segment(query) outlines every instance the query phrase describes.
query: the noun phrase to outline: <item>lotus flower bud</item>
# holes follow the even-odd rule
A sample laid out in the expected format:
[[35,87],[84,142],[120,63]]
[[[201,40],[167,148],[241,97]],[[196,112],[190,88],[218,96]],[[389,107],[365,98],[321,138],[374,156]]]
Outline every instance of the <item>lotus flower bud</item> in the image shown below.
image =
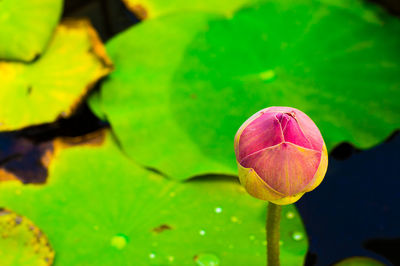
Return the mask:
[[328,162],[327,150],[321,134],[314,122],[304,113],[294,108],[286,107],[271,107],[262,110],[253,115],[241,126],[236,134],[234,144],[236,157],[238,165],[240,182],[244,186],[248,193],[257,198],[281,205],[289,204],[298,200],[304,193],[312,190],[320,184],[326,173]]

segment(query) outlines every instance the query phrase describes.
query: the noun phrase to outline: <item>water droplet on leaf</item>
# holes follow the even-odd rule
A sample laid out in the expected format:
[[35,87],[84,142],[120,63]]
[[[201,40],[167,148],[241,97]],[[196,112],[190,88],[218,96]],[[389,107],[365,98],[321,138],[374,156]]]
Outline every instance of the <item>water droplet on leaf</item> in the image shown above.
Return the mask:
[[221,207],[217,207],[216,209],[215,207],[215,212],[217,213],[221,213],[222,212],[222,208]]
[[112,237],[110,243],[111,241],[111,246],[115,247],[115,248],[120,250],[124,248],[128,242],[128,237],[122,234],[118,234]]
[[293,219],[295,215],[294,213],[289,211],[289,212],[286,213],[286,218],[289,219]]
[[297,241],[299,241],[303,239],[304,237],[303,233],[295,231],[295,232],[292,233],[292,238]]
[[199,233],[199,234],[203,236],[203,234],[204,236],[206,232],[204,230],[200,230]]

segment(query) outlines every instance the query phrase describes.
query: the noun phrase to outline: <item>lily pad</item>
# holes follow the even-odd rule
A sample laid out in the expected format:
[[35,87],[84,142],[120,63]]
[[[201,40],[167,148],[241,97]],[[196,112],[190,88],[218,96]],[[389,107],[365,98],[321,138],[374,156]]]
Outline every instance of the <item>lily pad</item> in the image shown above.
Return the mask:
[[149,20],[117,36],[105,45],[116,66],[116,70],[102,86],[99,110],[103,110],[125,151],[134,159],[141,164],[155,168],[176,179],[183,179],[207,173],[220,173],[235,174],[237,170],[233,150],[233,139],[237,130],[246,119],[259,110],[269,106],[291,106],[306,112],[319,127],[329,150],[341,142],[349,142],[360,148],[369,148],[379,143],[400,126],[400,75],[400,21],[373,8],[339,5],[304,0],[298,1],[270,2],[239,10],[231,19],[216,15],[198,12],[181,13]]
[[43,52],[51,37],[61,15],[62,8],[63,4],[63,0],[21,0],[17,1],[13,0],[1,0],[0,5],[0,59],[13,60],[30,61]]
[[53,265],[54,253],[47,238],[42,231],[29,220],[26,218],[8,210],[0,209],[0,265],[27,265],[38,266]]
[[[226,177],[200,178],[181,183],[169,180],[153,172],[142,169],[122,154],[111,138],[108,137],[102,146],[78,146],[58,151],[49,169],[50,174],[46,186],[22,185],[12,181],[0,183],[0,206],[6,206],[33,219],[37,225],[45,231],[57,253],[56,262],[61,265],[191,265],[200,260],[212,260],[216,258],[224,265],[261,265],[265,263],[265,226],[266,204],[248,195],[238,183],[236,178]],[[300,218],[294,206],[284,206],[281,228],[282,242],[281,249],[282,265],[302,265],[307,249],[307,238]]]
[[0,63],[1,88],[0,93],[0,130],[13,130],[32,125],[51,122],[60,116],[68,116],[95,82],[110,72],[112,67],[100,40],[88,21],[84,20],[67,20],[58,26],[46,52],[35,62],[28,64],[4,61]]

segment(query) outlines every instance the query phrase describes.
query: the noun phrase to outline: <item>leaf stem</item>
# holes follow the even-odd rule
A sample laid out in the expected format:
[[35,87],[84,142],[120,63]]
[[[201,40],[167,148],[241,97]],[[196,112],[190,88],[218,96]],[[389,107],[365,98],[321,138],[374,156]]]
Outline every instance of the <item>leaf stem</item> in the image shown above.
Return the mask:
[[280,230],[280,226],[281,206],[273,203],[269,202],[268,206],[267,217],[266,229],[267,235],[267,266],[280,266],[279,257],[279,250]]

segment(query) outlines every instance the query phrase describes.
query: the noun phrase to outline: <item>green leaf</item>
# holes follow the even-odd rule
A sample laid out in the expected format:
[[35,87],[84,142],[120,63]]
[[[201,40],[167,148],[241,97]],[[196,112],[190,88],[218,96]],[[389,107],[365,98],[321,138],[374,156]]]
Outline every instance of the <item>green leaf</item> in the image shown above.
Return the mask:
[[180,12],[197,11],[214,12],[224,14],[229,17],[234,11],[244,6],[248,5],[252,3],[260,2],[262,0],[221,0],[217,1],[211,0],[191,0],[193,1],[177,0],[168,1],[160,0],[122,0],[129,9],[142,19],[153,18],[165,15],[172,14]]
[[68,20],[58,26],[46,52],[35,62],[28,64],[4,61],[0,62],[0,81],[1,85],[0,96],[0,130],[13,130],[28,126],[55,121],[56,117],[69,115],[89,89],[96,81],[111,71],[111,64],[96,33],[87,20]]
[[156,168],[175,179],[185,179],[191,176],[207,173],[237,173],[232,141],[238,128],[247,118],[259,110],[271,106],[292,106],[305,112],[314,120],[320,129],[329,150],[341,142],[350,142],[359,148],[368,148],[379,143],[400,126],[400,75],[400,21],[373,8],[320,3],[315,1],[287,1],[276,3],[272,2],[240,10],[230,19],[210,14],[195,12],[182,13],[146,21],[117,36],[105,46],[116,66],[116,70],[102,86],[100,103],[118,138],[129,155],[141,164]]
[[[6,206],[29,217],[46,232],[56,252],[56,263],[60,265],[192,265],[195,261],[199,262],[219,260],[222,265],[261,265],[266,263],[265,228],[266,206],[265,202],[253,198],[246,193],[236,180],[230,177],[218,177],[200,178],[182,183],[169,180],[155,173],[142,169],[123,156],[109,136],[101,146],[78,146],[58,151],[50,166],[47,184],[42,186],[24,185],[11,181],[0,183],[0,206]],[[307,249],[307,238],[296,208],[292,205],[284,207],[281,229],[282,240],[281,251],[283,265],[302,265]]]
[[0,212],[0,265],[26,265],[37,266],[52,265],[54,257],[54,253],[44,233],[28,219],[17,214],[11,211],[2,209]]
[[1,0],[0,5],[0,59],[30,61],[43,52],[57,24],[62,12],[63,0],[17,0]]

